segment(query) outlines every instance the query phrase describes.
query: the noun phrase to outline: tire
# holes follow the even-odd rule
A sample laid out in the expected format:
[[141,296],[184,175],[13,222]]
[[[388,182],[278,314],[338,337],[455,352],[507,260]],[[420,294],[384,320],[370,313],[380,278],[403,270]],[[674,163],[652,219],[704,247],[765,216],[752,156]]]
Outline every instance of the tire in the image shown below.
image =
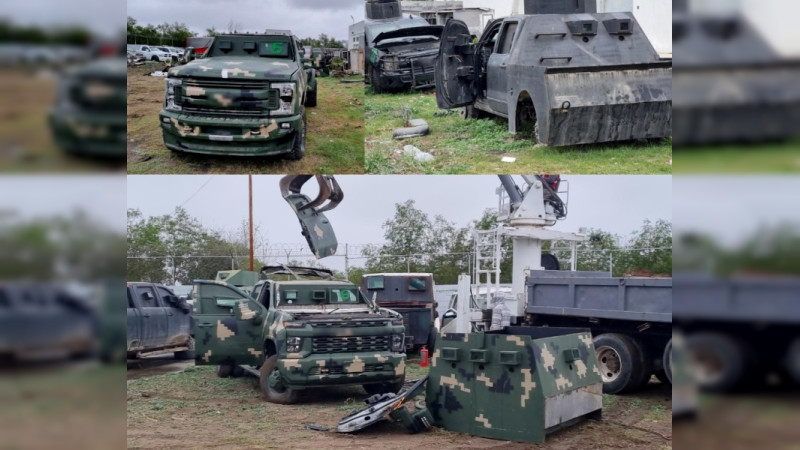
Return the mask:
[[315,83],[314,89],[309,91],[306,99],[305,106],[310,107],[316,107],[317,105],[317,101],[318,83]]
[[155,55],[154,55],[151,57],[151,61],[156,62],[160,62],[159,58]]
[[604,393],[615,394],[630,392],[639,388],[647,382],[652,372],[646,360],[645,355],[640,345],[633,339],[625,335],[613,333],[599,335],[593,339],[597,358],[598,368],[602,375]]
[[379,78],[377,74],[377,71],[373,68],[370,70],[371,84],[373,88],[373,92],[376,94],[380,94],[384,93],[384,89],[382,89],[379,82]]
[[536,114],[533,103],[529,100],[523,100],[517,107],[516,114],[517,132],[525,134],[525,133],[532,134],[533,139],[538,141],[538,122],[536,118]]
[[666,343],[662,359],[662,365],[663,369],[655,374],[663,384],[672,384],[672,338]]
[[745,377],[747,370],[747,360],[743,346],[734,339],[726,335],[715,333],[701,333],[687,337],[686,343],[687,351],[698,386],[705,391],[716,392],[723,392],[730,391],[737,387]]
[[485,117],[483,111],[477,109],[472,105],[467,105],[460,108],[459,111],[459,117],[465,120],[470,119],[480,119]]
[[185,351],[174,352],[175,359],[184,360],[191,360],[195,359],[195,341],[194,337],[190,337],[188,344],[189,349]]
[[795,338],[787,350],[784,363],[785,369],[787,373],[794,382],[800,384],[800,338]]
[[277,355],[273,355],[266,360],[260,369],[260,374],[259,385],[264,399],[272,403],[285,404],[291,404],[297,402],[298,392],[285,385],[281,375],[277,367],[277,363],[278,359]]
[[363,385],[364,390],[370,395],[390,393],[396,393],[402,390],[403,386],[405,382],[405,374],[403,376],[391,382],[368,384]]
[[436,328],[432,325],[429,330],[429,333],[427,341],[427,348],[429,352],[429,358],[432,357],[433,353],[435,349],[436,336],[437,332]]
[[292,150],[288,155],[287,153],[286,159],[292,160],[296,161],[302,159],[305,154],[306,148],[306,135],[307,121],[306,114],[304,106],[301,111],[302,116],[303,120],[303,124],[302,129],[297,131],[295,139]]
[[216,366],[216,373],[218,377],[223,378],[227,378],[232,376],[233,374],[234,368],[232,365],[228,364],[222,364]]

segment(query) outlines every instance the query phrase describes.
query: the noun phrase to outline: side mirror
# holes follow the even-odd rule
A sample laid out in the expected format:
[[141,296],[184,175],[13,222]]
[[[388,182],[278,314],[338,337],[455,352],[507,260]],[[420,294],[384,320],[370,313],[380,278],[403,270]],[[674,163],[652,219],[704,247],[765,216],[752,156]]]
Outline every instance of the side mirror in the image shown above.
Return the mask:
[[185,59],[187,63],[195,59],[195,48],[193,47],[189,47],[185,49],[184,54],[184,59]]

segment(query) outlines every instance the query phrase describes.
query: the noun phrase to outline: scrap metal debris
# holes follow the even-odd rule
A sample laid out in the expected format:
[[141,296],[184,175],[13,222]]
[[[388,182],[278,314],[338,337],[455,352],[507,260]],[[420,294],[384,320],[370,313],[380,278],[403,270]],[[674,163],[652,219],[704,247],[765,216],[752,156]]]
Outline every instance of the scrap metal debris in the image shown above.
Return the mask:
[[416,160],[420,162],[429,162],[434,160],[435,158],[432,154],[425,152],[414,146],[410,145],[406,145],[403,149],[403,154],[406,156],[411,156]]
[[[391,414],[397,418],[406,422],[402,416],[404,411],[408,416],[408,411],[403,404],[407,401],[413,400],[415,396],[422,393],[428,377],[427,375],[418,380],[406,389],[396,394],[377,394],[370,397],[366,400],[368,406],[364,409],[352,412],[341,420],[338,425],[336,431],[342,433],[348,433],[358,431],[382,420]],[[432,425],[432,421],[429,417],[425,417],[415,414],[419,419],[410,418],[411,421],[419,424],[413,428],[429,429]]]

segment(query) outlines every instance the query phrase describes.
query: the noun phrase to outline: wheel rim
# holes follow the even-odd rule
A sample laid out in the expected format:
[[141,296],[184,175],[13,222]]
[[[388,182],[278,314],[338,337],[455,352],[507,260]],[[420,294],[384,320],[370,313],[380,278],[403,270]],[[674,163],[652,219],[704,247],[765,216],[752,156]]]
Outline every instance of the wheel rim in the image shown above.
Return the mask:
[[706,386],[715,384],[721,379],[725,371],[725,363],[715,351],[701,348],[693,350],[691,359],[692,363],[690,366],[694,375],[695,380],[701,385]]
[[596,349],[597,362],[603,382],[613,382],[618,378],[621,372],[621,358],[616,350],[607,346],[601,346]]
[[269,374],[267,378],[267,387],[272,391],[279,393],[285,393],[286,389],[281,375],[277,368],[274,368]]

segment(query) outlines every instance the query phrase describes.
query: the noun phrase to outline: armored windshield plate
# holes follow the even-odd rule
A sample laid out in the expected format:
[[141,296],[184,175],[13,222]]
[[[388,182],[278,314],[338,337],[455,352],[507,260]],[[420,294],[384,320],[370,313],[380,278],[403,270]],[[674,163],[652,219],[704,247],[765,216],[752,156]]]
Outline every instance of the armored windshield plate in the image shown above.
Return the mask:
[[326,216],[322,212],[317,212],[311,208],[299,210],[301,206],[312,202],[308,197],[302,194],[291,194],[285,198],[292,206],[300,222],[303,236],[305,237],[312,252],[318,259],[333,255],[335,254],[338,246],[338,242],[331,225]]
[[339,422],[336,432],[347,433],[357,431],[363,429],[380,421],[408,400],[412,400],[417,395],[422,392],[428,377],[427,375],[418,380],[406,389],[398,393],[394,396],[374,403],[363,409],[352,413],[348,415]]

